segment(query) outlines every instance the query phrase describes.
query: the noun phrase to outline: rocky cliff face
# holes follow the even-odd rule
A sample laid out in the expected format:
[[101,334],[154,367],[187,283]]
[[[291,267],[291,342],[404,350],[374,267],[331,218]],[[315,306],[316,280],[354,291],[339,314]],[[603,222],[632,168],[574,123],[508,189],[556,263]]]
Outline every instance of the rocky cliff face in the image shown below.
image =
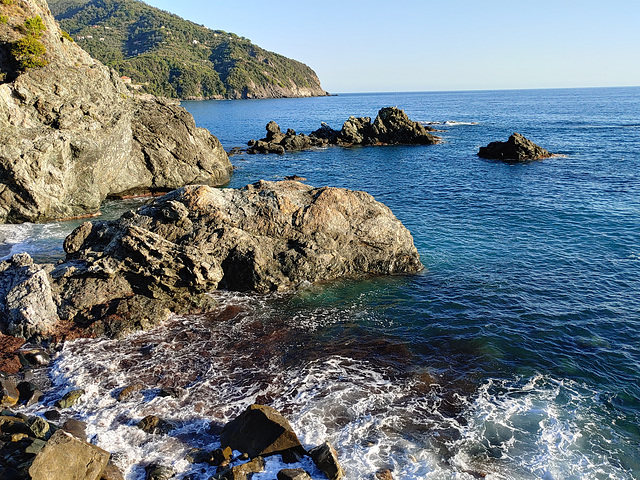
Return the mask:
[[[0,86],[0,222],[44,221],[96,213],[105,197],[112,195],[170,190],[190,183],[225,184],[233,168],[218,140],[205,130],[196,127],[192,117],[176,103],[151,97],[133,98],[114,71],[94,60],[74,43],[63,37],[44,0],[16,0],[12,5],[0,4],[0,12],[8,22],[0,24],[0,64],[3,82]],[[10,47],[26,35],[24,25],[39,16],[45,25],[38,40],[47,50],[41,57],[48,63],[42,67],[22,69]]]

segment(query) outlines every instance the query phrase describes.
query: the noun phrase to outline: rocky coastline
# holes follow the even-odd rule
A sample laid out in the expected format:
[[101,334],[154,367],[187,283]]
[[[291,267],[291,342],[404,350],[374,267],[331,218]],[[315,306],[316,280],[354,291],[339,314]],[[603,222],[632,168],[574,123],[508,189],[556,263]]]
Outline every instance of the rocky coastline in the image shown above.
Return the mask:
[[[68,258],[56,265],[37,264],[26,254],[19,254],[0,264],[0,343],[6,347],[2,359],[2,407],[13,408],[40,403],[46,386],[33,380],[28,371],[47,364],[53,351],[63,340],[85,336],[122,337],[135,330],[153,327],[173,312],[204,311],[213,306],[206,293],[217,288],[271,292],[344,277],[370,275],[416,273],[423,268],[411,236],[389,209],[365,193],[334,188],[314,188],[296,181],[259,182],[239,190],[194,186],[176,190],[114,221],[84,222],[63,242]],[[78,431],[78,423],[55,424],[60,410],[71,407],[86,392],[77,389],[54,401],[55,409],[45,412],[45,417],[22,415],[19,410],[6,410],[0,418],[0,453],[7,478],[122,478],[109,462],[109,454],[87,442]],[[264,468],[263,456],[277,454],[295,467],[282,471],[277,478],[303,480],[311,477],[298,464],[306,454],[329,479],[338,480],[343,474],[335,450],[328,443],[305,451],[283,415],[265,406],[254,406],[221,431],[222,450],[217,452],[192,451],[191,460],[219,467],[215,479],[245,479]],[[148,417],[137,425],[151,435],[170,433],[172,426],[158,417]],[[169,466],[149,464],[146,479],[172,478],[174,473]],[[118,397],[121,401],[140,390],[136,385],[123,385]],[[63,452],[73,452],[74,461],[60,462]],[[25,339],[47,347],[32,348]],[[266,434],[265,445],[255,443]],[[46,477],[57,471],[57,477]]]

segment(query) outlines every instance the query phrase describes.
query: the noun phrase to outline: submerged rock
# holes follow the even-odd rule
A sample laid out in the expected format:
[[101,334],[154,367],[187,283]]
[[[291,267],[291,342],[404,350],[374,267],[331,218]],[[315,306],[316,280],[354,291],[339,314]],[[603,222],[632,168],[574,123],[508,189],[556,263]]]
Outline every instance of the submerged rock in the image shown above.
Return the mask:
[[[75,43],[64,39],[44,0],[22,0],[8,20],[0,25],[0,38],[4,46],[0,50],[0,188],[0,223],[49,220],[95,214],[106,197],[156,191],[167,191],[190,183],[223,184],[229,180],[232,167],[219,141],[207,131],[196,126],[192,116],[175,102],[150,96],[142,97],[133,96],[119,78],[119,74],[94,60]],[[46,51],[42,60],[49,63],[45,66],[21,69],[11,53],[10,45],[24,38],[19,28],[25,20],[37,16],[41,18],[45,27],[38,40]]]
[[481,158],[509,161],[518,161],[537,160],[551,157],[553,155],[550,152],[539,146],[518,133],[513,133],[506,142],[491,142],[485,147],[480,147],[478,154]]

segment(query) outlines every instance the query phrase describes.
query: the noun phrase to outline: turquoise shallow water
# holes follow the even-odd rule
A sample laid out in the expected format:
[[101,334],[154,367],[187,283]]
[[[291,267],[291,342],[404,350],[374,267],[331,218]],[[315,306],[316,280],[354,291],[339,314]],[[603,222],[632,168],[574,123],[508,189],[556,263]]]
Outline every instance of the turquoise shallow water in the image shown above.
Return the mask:
[[[367,191],[389,206],[412,232],[426,270],[419,275],[344,281],[310,287],[295,294],[263,297],[220,292],[220,315],[178,319],[156,331],[140,333],[124,341],[81,341],[69,344],[56,361],[51,377],[60,391],[79,385],[90,391],[79,415],[87,420],[93,441],[113,452],[130,479],[145,477],[141,465],[158,455],[184,473],[194,471],[182,459],[190,446],[216,446],[217,438],[203,433],[205,419],[224,421],[255,400],[284,410],[307,445],[329,439],[339,448],[349,479],[368,479],[377,468],[393,468],[395,479],[636,479],[640,471],[640,88],[590,89],[340,95],[326,98],[237,101],[183,102],[200,126],[210,129],[228,149],[264,136],[267,121],[308,134],[324,121],[337,129],[349,115],[374,117],[382,106],[399,106],[414,120],[433,122],[444,142],[433,146],[331,148],[282,155],[242,155],[231,158],[237,168],[230,186],[239,187],[260,179],[275,180],[297,173],[314,186],[331,185]],[[544,161],[514,165],[482,160],[476,156],[478,147],[517,131],[558,155]],[[25,249],[46,259],[60,254],[55,241],[74,225],[54,224],[42,226],[3,227],[5,251]],[[139,403],[123,405],[113,400],[113,389],[140,380],[151,389],[168,385],[186,389],[181,400],[142,398]],[[181,423],[180,432],[168,439],[139,439],[134,421],[149,413],[164,414]],[[253,479],[271,480],[272,470]]]

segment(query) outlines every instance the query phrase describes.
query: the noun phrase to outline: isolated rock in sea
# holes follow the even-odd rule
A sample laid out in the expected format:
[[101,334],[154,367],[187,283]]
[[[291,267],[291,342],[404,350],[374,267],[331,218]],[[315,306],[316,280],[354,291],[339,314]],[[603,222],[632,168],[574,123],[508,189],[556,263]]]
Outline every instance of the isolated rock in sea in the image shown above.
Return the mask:
[[272,153],[283,154],[287,151],[298,151],[308,149],[314,147],[321,147],[327,145],[328,141],[324,139],[302,134],[298,135],[294,130],[288,129],[286,133],[282,133],[279,125],[275,121],[270,121],[266,126],[267,134],[265,138],[257,141],[253,140],[248,143],[250,148],[246,152],[250,154],[261,153]]
[[[106,197],[169,190],[191,183],[223,184],[228,181],[232,168],[227,156],[217,139],[204,129],[196,128],[193,118],[175,102],[150,97],[133,97],[117,74],[95,60],[61,33],[44,0],[23,0],[11,8],[7,22],[0,24],[0,39],[4,45],[0,50],[0,172],[0,223],[9,222],[40,221],[95,214]],[[12,53],[11,45],[26,38],[23,25],[27,18],[39,17],[43,20],[44,29],[37,40],[46,51],[40,59],[45,66],[21,67]]]
[[365,145],[385,145],[392,144],[413,145],[417,144],[426,145],[438,143],[441,139],[431,134],[434,128],[424,126],[418,122],[410,120],[404,111],[395,107],[386,107],[381,109],[373,123],[370,117],[349,117],[344,123],[340,131],[335,130],[322,121],[322,127],[309,135],[297,134],[293,130],[289,129],[286,134],[282,133],[278,124],[272,121],[266,126],[268,136],[258,141],[253,140],[248,143],[249,147],[247,153],[277,153],[282,154],[286,151],[296,151],[333,144],[344,146]]
[[[0,281],[5,271],[10,279],[18,263],[51,287],[35,297],[20,312],[44,311],[58,325],[57,334],[65,336],[99,336],[120,337],[135,330],[148,328],[167,318],[170,313],[206,311],[215,305],[207,293],[219,288],[265,292],[293,289],[305,284],[347,277],[415,273],[423,268],[410,233],[388,208],[366,193],[331,187],[315,188],[295,181],[261,182],[239,189],[218,189],[201,185],[178,189],[114,221],[85,222],[73,231],[64,242],[68,260],[55,266],[35,266],[28,255],[0,263]],[[38,321],[39,315],[18,317],[6,308],[0,310],[0,330],[12,329],[30,339],[28,326]],[[12,305],[5,287],[0,288],[0,305]],[[43,337],[50,326],[48,322],[32,335]]]
[[294,450],[302,454],[306,453],[299,440],[286,418],[272,407],[254,404],[247,408],[244,412],[224,426],[220,438],[222,446],[248,454],[250,458],[280,454]]
[[511,161],[518,161],[537,160],[551,157],[553,155],[549,152],[518,133],[513,133],[506,142],[500,142],[498,141],[489,143],[486,147],[480,147],[478,154],[481,158]]
[[80,440],[61,430],[57,430],[35,458],[29,470],[30,478],[34,480],[64,480],[75,479],[98,480],[106,467],[110,457],[109,453],[95,446]]

